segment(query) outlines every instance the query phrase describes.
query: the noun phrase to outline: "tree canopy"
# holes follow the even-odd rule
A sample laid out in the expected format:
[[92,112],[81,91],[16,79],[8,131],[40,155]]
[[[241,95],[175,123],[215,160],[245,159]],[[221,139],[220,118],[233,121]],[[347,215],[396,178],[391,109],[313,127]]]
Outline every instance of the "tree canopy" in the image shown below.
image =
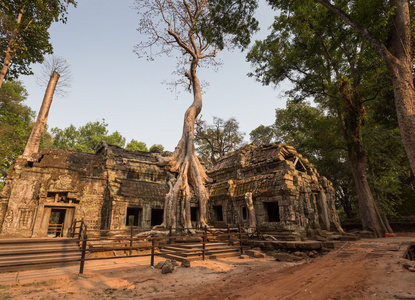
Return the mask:
[[[18,156],[22,154],[31,131],[35,113],[27,106],[24,103],[27,97],[27,92],[21,81],[6,81],[0,91],[0,162],[0,188],[2,185],[5,177],[10,167]],[[40,144],[41,149],[51,147],[51,135],[46,131],[43,135]]]
[[5,0],[0,2],[0,18],[1,22],[0,41],[0,57],[3,63],[0,78],[0,86],[7,73],[8,78],[15,78],[20,74],[27,75],[32,74],[30,66],[33,63],[43,62],[44,54],[51,54],[53,51],[48,30],[52,23],[60,21],[65,23],[68,7],[71,5],[76,6],[75,0],[47,0],[43,1],[21,0]]
[[261,125],[256,128],[250,132],[250,142],[256,145],[267,144],[271,143],[271,142],[275,141],[275,130],[274,126],[265,126],[261,124]]
[[103,140],[110,144],[124,147],[126,140],[117,130],[109,135],[108,125],[103,118],[102,121],[90,122],[77,128],[73,125],[63,129],[56,128],[52,128],[51,131],[53,135],[53,145],[56,149],[80,151],[90,153],[94,153],[96,147],[102,139]]
[[11,82],[5,82],[0,92],[0,145],[0,177],[4,179],[10,166],[19,155],[23,152],[27,139],[30,134],[34,112],[27,106],[23,104],[23,103],[27,96],[27,92],[21,82],[15,81],[16,82],[9,81]]
[[[254,71],[251,75],[255,77],[264,84],[277,84],[286,79],[290,80],[294,85],[287,94],[297,101],[311,97],[331,113],[337,117],[347,150],[347,155],[356,188],[357,197],[359,202],[359,212],[365,229],[375,232],[377,236],[383,236],[386,230],[375,203],[372,192],[367,180],[366,171],[367,156],[362,136],[367,103],[377,97],[391,82],[385,77],[386,69],[381,62],[381,58],[370,48],[367,41],[363,39],[351,28],[346,28],[340,20],[326,8],[311,1],[307,3],[294,2],[289,4],[279,4],[275,6],[281,10],[280,15],[275,18],[271,34],[263,41],[257,41],[248,55],[248,59],[254,65]],[[341,8],[348,13],[349,6],[345,4]]]
[[128,150],[140,151],[149,152],[154,151],[155,148],[157,148],[162,151],[164,150],[164,146],[163,146],[160,144],[155,144],[148,148],[145,142],[140,141],[140,142],[134,139],[133,139],[127,144],[128,145],[124,148]]
[[197,146],[196,150],[198,154],[207,167],[216,165],[217,160],[226,154],[237,149],[242,145],[244,136],[245,134],[239,131],[239,124],[235,118],[231,118],[226,121],[217,117],[213,117],[213,124],[208,124],[204,120],[198,119],[195,131],[195,142]]

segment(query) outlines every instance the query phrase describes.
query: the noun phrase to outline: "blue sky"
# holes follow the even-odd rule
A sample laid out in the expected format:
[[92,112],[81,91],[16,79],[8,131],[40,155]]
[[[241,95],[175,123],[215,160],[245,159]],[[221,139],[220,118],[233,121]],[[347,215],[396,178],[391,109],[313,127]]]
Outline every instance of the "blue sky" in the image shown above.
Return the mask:
[[[55,55],[64,57],[71,66],[72,84],[70,93],[62,98],[55,97],[49,115],[48,126],[64,128],[72,124],[78,127],[92,121],[104,119],[109,125],[109,132],[117,130],[129,141],[133,139],[145,142],[148,146],[161,143],[168,150],[173,150],[181,136],[184,112],[192,101],[192,95],[184,92],[177,95],[169,91],[162,82],[171,79],[176,63],[174,58],[163,57],[151,62],[138,58],[132,49],[143,37],[137,32],[138,20],[137,12],[132,8],[134,0],[79,0],[77,9],[70,9],[67,24],[56,23],[51,26],[50,33]],[[250,64],[246,62],[245,55],[237,49],[232,52],[223,51],[217,56],[225,63],[216,73],[211,69],[200,69],[198,72],[200,79],[209,82],[210,86],[204,91],[202,115],[211,124],[213,115],[225,119],[234,117],[239,121],[241,130],[247,134],[245,140],[249,140],[249,132],[261,124],[270,125],[275,121],[275,108],[283,108],[287,99],[283,95],[283,86],[276,88],[264,86],[245,75],[251,70]],[[35,76],[22,76],[21,79],[30,93],[26,104],[38,112],[45,90],[36,84]],[[257,14],[262,31],[258,34],[257,38],[265,37],[267,28],[271,23],[275,12],[262,2]],[[40,70],[40,65],[34,65],[33,70],[37,75]]]

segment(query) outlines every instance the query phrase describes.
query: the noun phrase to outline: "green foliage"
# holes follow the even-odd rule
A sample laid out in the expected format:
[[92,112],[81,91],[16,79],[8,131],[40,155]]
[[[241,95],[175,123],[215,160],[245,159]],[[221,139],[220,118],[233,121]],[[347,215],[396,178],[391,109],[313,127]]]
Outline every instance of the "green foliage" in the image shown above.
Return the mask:
[[272,142],[274,140],[275,134],[275,128],[272,126],[265,126],[261,124],[260,126],[250,132],[250,142],[256,145],[268,144]]
[[156,148],[162,151],[164,150],[164,146],[163,146],[160,144],[155,144],[153,145],[149,148],[147,148],[147,146],[145,142],[139,142],[134,139],[132,139],[127,145],[124,149],[138,151],[151,152],[155,151]]
[[244,48],[250,44],[250,38],[252,34],[258,30],[258,21],[253,16],[258,4],[256,0],[209,0],[209,14],[201,22],[198,29],[209,42],[214,42],[220,49],[224,48],[226,37],[230,33],[232,37],[231,42]]
[[31,132],[32,124],[34,113],[29,107],[23,104],[23,102],[27,96],[27,92],[21,82],[17,81],[5,81],[0,91],[0,175],[1,179],[5,177],[10,166],[18,156],[22,154],[28,138]]
[[219,158],[231,151],[235,150],[242,145],[244,136],[245,134],[239,131],[239,124],[235,118],[231,118],[226,121],[217,117],[213,117],[213,124],[209,125],[204,121],[198,119],[196,123],[195,134],[195,143],[197,147],[196,151],[207,167],[214,166]]
[[[28,75],[33,73],[30,68],[30,64],[43,62],[44,55],[53,53],[52,46],[49,41],[50,36],[48,30],[52,23],[60,21],[66,23],[66,16],[69,5],[77,6],[75,0],[46,0],[42,1],[24,0],[4,0],[0,2],[0,17],[1,21],[0,32],[0,59],[4,62],[7,47],[11,47],[13,58],[7,74],[8,78],[15,78],[20,74]],[[23,8],[23,13],[21,23],[17,24],[17,18]]]
[[127,145],[125,149],[130,150],[139,151],[143,151],[147,152],[149,151],[146,145],[147,144],[143,142],[139,142],[133,139],[127,144]]
[[368,170],[367,174],[368,180],[371,185],[375,198],[380,206],[381,210],[390,215],[415,215],[415,210],[414,195],[415,179],[412,173],[408,159],[404,150],[396,116],[396,112],[393,103],[393,91],[389,90],[382,94],[368,106],[365,126],[363,132],[363,138],[365,142],[365,146],[368,156],[368,160],[367,164]]
[[102,122],[98,121],[94,122],[89,122],[85,125],[78,128],[71,124],[70,126],[64,129],[54,128],[50,129],[53,135],[53,145],[55,149],[71,150],[94,153],[95,148],[101,140],[104,140],[110,144],[124,147],[125,143],[125,139],[117,130],[111,134],[108,134],[108,125],[103,118]]
[[162,151],[164,151],[164,146],[160,144],[155,144],[151,146],[149,150],[151,152],[155,150],[155,148],[157,148]]
[[275,124],[277,141],[278,139],[289,145],[293,146],[315,166],[320,174],[326,177],[332,182],[336,192],[336,199],[338,206],[341,206],[348,217],[355,217],[355,194],[350,167],[347,160],[347,152],[346,147],[337,118],[329,114],[321,106],[313,107],[307,102],[301,102],[287,101],[286,109],[276,109],[276,120]]

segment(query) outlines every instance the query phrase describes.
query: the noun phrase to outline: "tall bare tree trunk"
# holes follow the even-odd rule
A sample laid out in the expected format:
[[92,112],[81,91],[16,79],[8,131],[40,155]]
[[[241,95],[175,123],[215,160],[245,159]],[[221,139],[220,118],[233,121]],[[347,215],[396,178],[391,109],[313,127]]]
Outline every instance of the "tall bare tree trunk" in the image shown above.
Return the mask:
[[[195,121],[202,108],[202,99],[200,83],[196,74],[197,60],[193,59],[190,70],[185,75],[190,79],[192,86],[194,99],[192,104],[185,113],[183,131],[182,136],[172,156],[168,158],[159,158],[160,164],[167,166],[171,173],[178,175],[169,179],[169,183],[170,189],[165,198],[164,217],[163,223],[160,227],[171,227],[174,231],[179,226],[190,232],[187,228],[191,228],[190,201],[192,196],[191,187],[199,203],[199,220],[198,225],[203,227],[207,225],[207,210],[208,192],[205,186],[207,180],[207,176],[198,158],[195,153],[194,138],[194,131]],[[180,214],[176,213],[179,206]],[[179,214],[179,220],[176,219]]]
[[20,25],[22,17],[24,10],[22,7],[21,11],[18,16],[16,28],[14,29],[6,51],[5,59],[1,70],[0,77],[0,89],[1,87],[7,72],[12,59],[13,54],[15,51],[15,44],[17,40],[18,26]]
[[58,81],[60,76],[57,72],[53,72],[52,76],[50,78],[44,97],[37,119],[23,153],[23,156],[29,157],[32,154],[38,152],[41,138],[44,132],[47,122],[49,110],[53,99],[53,95]]

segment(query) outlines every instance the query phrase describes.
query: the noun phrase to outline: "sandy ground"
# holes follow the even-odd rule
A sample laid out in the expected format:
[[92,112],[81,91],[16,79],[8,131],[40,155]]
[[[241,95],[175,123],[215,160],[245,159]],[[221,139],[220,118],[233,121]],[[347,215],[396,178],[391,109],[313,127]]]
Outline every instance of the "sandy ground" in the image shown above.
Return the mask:
[[401,258],[409,242],[415,243],[415,238],[390,238],[388,239],[364,240],[348,243],[341,248],[324,256],[298,263],[277,262],[270,257],[263,259],[249,259],[229,258],[218,260],[192,262],[191,268],[178,267],[172,274],[161,274],[161,270],[150,268],[148,258],[135,258],[111,260],[91,261],[85,267],[84,277],[78,277],[78,266],[25,272],[0,274],[0,299],[210,299],[358,299],[415,299],[415,272],[411,272],[401,266],[408,261]]

